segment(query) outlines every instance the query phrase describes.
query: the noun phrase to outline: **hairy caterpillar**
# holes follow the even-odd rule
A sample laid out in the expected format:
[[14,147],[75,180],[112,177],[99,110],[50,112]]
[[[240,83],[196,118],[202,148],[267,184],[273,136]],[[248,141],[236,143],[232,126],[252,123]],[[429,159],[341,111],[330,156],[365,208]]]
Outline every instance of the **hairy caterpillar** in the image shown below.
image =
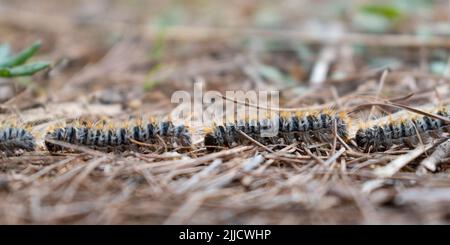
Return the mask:
[[[356,133],[355,137],[355,141],[358,146],[366,152],[375,151],[383,151],[391,148],[394,144],[405,145],[409,147],[413,147],[420,143],[421,139],[426,142],[431,138],[436,138],[440,136],[444,130],[448,131],[449,127],[444,121],[427,116],[417,116],[413,117],[405,118],[397,120],[390,120],[389,122],[365,128],[359,128]],[[436,114],[445,117],[450,118],[450,106],[448,106],[437,110]]]
[[188,128],[183,125],[179,125],[175,126],[171,121],[160,121],[150,120],[144,123],[142,120],[137,120],[131,125],[125,125],[121,127],[116,127],[112,124],[106,127],[104,123],[93,125],[92,123],[78,122],[73,125],[62,127],[58,127],[48,131],[44,141],[47,149],[51,152],[64,151],[64,147],[62,147],[49,141],[50,139],[93,148],[97,149],[114,150],[122,150],[131,147],[138,147],[144,145],[163,145],[168,148],[171,148],[191,145],[191,137]]
[[[251,142],[241,132],[247,135],[253,139],[263,144],[274,144],[298,142],[312,143],[313,142],[329,142],[334,136],[334,126],[336,123],[336,132],[342,139],[347,140],[348,136],[347,126],[348,120],[345,113],[337,113],[326,111],[317,111],[315,112],[305,112],[283,113],[272,118],[267,118],[259,120],[254,119],[248,120],[238,120],[224,125],[220,125],[205,130],[204,144],[208,150],[212,150],[217,147],[230,147],[237,144],[248,144]],[[269,137],[264,136],[262,133],[263,130],[267,130],[274,127],[277,129],[276,134]]]
[[36,146],[35,138],[27,129],[13,126],[2,126],[0,129],[0,150],[8,155],[12,154],[18,150],[30,151],[34,151]]

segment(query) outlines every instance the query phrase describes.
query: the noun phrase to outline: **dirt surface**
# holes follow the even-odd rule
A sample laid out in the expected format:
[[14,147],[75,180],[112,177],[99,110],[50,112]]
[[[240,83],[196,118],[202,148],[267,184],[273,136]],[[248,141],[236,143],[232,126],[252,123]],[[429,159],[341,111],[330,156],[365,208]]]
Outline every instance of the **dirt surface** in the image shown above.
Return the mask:
[[[289,145],[283,148],[253,144],[210,152],[199,142],[192,151],[115,152],[81,149],[76,153],[49,153],[42,143],[48,128],[62,122],[82,118],[100,119],[105,118],[121,122],[138,115],[167,115],[178,105],[170,102],[173,92],[181,90],[193,93],[195,81],[204,81],[204,91],[252,90],[280,92],[280,107],[310,109],[334,108],[348,113],[352,124],[357,126],[376,118],[382,120],[406,108],[393,107],[392,103],[418,108],[423,111],[448,103],[450,92],[450,3],[446,1],[386,1],[384,10],[373,8],[370,1],[100,1],[16,1],[0,0],[0,42],[9,42],[14,50],[20,50],[39,38],[44,45],[35,58],[53,61],[52,68],[28,78],[0,79],[1,120],[17,119],[21,124],[30,124],[38,142],[38,151],[0,158],[0,224],[381,224],[438,224],[450,222],[450,159],[446,133],[431,142],[412,149],[398,145],[384,152],[366,153],[351,145]],[[429,158],[439,149],[438,160]],[[368,106],[369,103],[380,103],[386,106]]]

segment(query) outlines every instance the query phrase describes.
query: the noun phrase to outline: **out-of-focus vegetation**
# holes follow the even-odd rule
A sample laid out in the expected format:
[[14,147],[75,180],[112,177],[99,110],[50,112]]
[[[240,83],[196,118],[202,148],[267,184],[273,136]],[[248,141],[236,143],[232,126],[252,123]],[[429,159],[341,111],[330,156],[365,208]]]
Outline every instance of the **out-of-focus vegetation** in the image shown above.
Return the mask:
[[[73,153],[50,154],[43,143],[47,130],[77,119],[96,122],[100,129],[109,119],[117,128],[135,118],[165,118],[179,106],[171,99],[175,91],[186,91],[194,98],[198,88],[226,95],[228,91],[278,91],[280,108],[349,112],[348,132],[351,139],[361,125],[367,126],[410,113],[391,106],[372,106],[374,102],[392,102],[426,110],[450,100],[450,1],[406,0],[237,0],[219,1],[197,0],[82,0],[63,1],[47,0],[0,0],[0,122],[16,117],[35,132],[39,150],[10,158],[0,157],[0,223],[28,224],[312,224],[449,223],[450,172],[449,157],[431,167],[422,163],[437,147],[418,154],[416,150],[399,145],[385,152],[365,152],[355,147],[353,138],[345,146],[336,134],[336,141],[317,144],[294,142],[288,145],[268,144],[273,153],[258,145],[219,149],[213,155],[204,148],[204,132],[210,125],[189,122],[204,116],[193,111],[185,121],[192,135],[193,148],[170,149],[158,141],[148,146],[148,151],[138,152],[133,150],[108,152],[76,146]],[[377,169],[395,169],[388,177],[378,174]],[[208,111],[210,105],[205,103],[201,111]],[[52,60],[52,70],[49,63],[40,60]]]
[[50,66],[50,62],[44,61],[38,61],[30,63],[26,63],[39,49],[41,46],[41,42],[36,40],[32,45],[28,47],[16,54],[11,54],[10,45],[6,43],[0,45],[0,77],[8,77],[29,76]]

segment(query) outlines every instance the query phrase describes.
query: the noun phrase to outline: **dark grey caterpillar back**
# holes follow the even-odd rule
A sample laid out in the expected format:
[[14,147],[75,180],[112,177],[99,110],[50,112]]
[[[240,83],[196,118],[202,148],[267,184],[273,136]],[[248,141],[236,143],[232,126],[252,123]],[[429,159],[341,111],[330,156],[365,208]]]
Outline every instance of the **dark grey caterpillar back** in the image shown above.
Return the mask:
[[[348,136],[347,124],[347,116],[343,113],[313,112],[315,113],[286,113],[271,118],[267,118],[259,120],[240,120],[233,123],[227,123],[223,125],[216,126],[209,130],[205,133],[204,144],[209,151],[221,147],[231,147],[235,145],[242,145],[249,144],[252,142],[240,132],[242,132],[253,139],[263,144],[289,144],[295,142],[303,142],[307,144],[318,142],[331,142],[334,136],[334,123],[336,123],[336,132],[342,139],[347,140]],[[276,134],[271,135],[263,135],[267,130],[275,128]]]
[[[427,116],[418,117],[396,121],[388,122],[380,125],[376,125],[368,128],[361,128],[357,130],[355,137],[355,141],[358,146],[366,152],[383,151],[390,149],[394,145],[403,145],[411,148],[417,146],[421,140],[425,143],[429,141],[432,138],[436,138],[440,137],[444,131],[449,131],[450,125],[446,124],[444,121]],[[450,106],[437,111],[436,114],[445,117],[450,118]]]
[[156,147],[161,146],[170,149],[181,147],[186,147],[191,145],[191,136],[187,127],[180,125],[175,126],[171,121],[164,121],[156,122],[152,121],[145,123],[136,123],[132,126],[116,127],[93,127],[85,124],[80,126],[69,126],[56,128],[47,132],[45,140],[45,144],[48,150],[52,152],[61,151],[65,151],[64,147],[49,141],[50,140],[60,141],[72,144],[110,151],[120,151],[128,149],[135,150],[139,148],[148,148],[153,145]]
[[17,150],[30,151],[34,151],[36,147],[35,137],[27,130],[23,128],[15,127],[2,127],[0,130],[0,151],[8,155],[14,154]]

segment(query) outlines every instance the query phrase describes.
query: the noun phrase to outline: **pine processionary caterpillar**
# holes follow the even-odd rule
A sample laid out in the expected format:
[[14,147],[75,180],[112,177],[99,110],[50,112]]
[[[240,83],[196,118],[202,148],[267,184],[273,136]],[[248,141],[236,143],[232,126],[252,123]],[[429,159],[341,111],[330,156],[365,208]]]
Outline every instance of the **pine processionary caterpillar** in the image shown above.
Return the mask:
[[47,132],[45,143],[47,149],[51,152],[64,151],[64,148],[47,140],[48,139],[99,149],[113,150],[118,149],[118,150],[136,147],[141,143],[144,145],[164,145],[169,148],[191,145],[191,137],[188,128],[183,125],[175,126],[171,121],[159,121],[151,120],[145,123],[138,120],[130,126],[126,125],[122,127],[116,127],[111,124],[108,128],[103,123],[95,126],[90,123],[76,123],[73,125],[62,127],[58,127]]
[[[337,113],[323,110],[322,111],[284,113],[261,119],[253,119],[237,120],[205,130],[204,145],[209,151],[222,147],[229,147],[254,143],[251,139],[266,145],[289,144],[296,142],[303,142],[307,144],[318,143],[329,143],[333,141],[336,127],[336,134],[346,142],[350,141],[349,124],[349,119],[345,113]],[[137,120],[120,127],[115,127],[112,123],[108,124],[102,122],[95,125],[91,123],[78,122],[62,127],[57,127],[47,131],[44,141],[46,148],[51,152],[55,152],[69,150],[53,141],[61,141],[75,145],[110,151],[133,150],[157,146],[169,149],[190,148],[192,144],[192,135],[188,127],[184,125],[175,125],[169,120],[158,121],[154,120],[143,121]],[[431,138],[441,137],[444,132],[450,132],[450,125],[444,121],[428,116],[415,116],[404,119],[390,120],[385,123],[378,124],[368,127],[359,127],[352,138],[359,148],[365,151],[384,151],[395,145],[402,145],[413,147],[422,142],[426,142]],[[0,151],[10,155],[18,150],[29,151],[34,151],[36,147],[35,137],[26,129],[15,126],[1,126],[0,131]],[[450,118],[450,105],[436,111],[437,115]],[[275,127],[275,133],[267,136],[262,133]]]
[[[435,138],[440,137],[444,131],[448,131],[450,125],[446,124],[444,121],[427,116],[416,116],[398,120],[391,120],[388,122],[380,125],[376,125],[366,128],[359,128],[356,133],[355,137],[355,141],[358,146],[366,152],[377,151],[383,151],[391,148],[394,144],[403,145],[410,147],[414,147],[422,141],[426,142],[431,138]],[[436,114],[445,117],[450,118],[450,106],[448,106],[437,110]]]
[[0,150],[8,155],[12,154],[18,150],[30,151],[34,151],[36,146],[35,138],[27,129],[18,127],[10,126],[5,126],[0,128]]
[[[306,112],[284,113],[269,119],[268,118],[259,120],[254,119],[248,120],[239,120],[234,122],[216,126],[211,129],[206,130],[204,139],[204,143],[208,150],[212,150],[218,147],[230,147],[236,144],[249,144],[250,142],[240,131],[257,141],[263,144],[278,144],[282,143],[289,144],[293,142],[304,142],[308,144],[315,142],[331,142],[334,136],[334,126],[336,122],[336,133],[344,140],[348,139],[347,123],[347,116],[343,113],[336,113],[324,111],[318,112]],[[277,134],[270,137],[264,137],[261,132],[272,127],[277,127]]]

